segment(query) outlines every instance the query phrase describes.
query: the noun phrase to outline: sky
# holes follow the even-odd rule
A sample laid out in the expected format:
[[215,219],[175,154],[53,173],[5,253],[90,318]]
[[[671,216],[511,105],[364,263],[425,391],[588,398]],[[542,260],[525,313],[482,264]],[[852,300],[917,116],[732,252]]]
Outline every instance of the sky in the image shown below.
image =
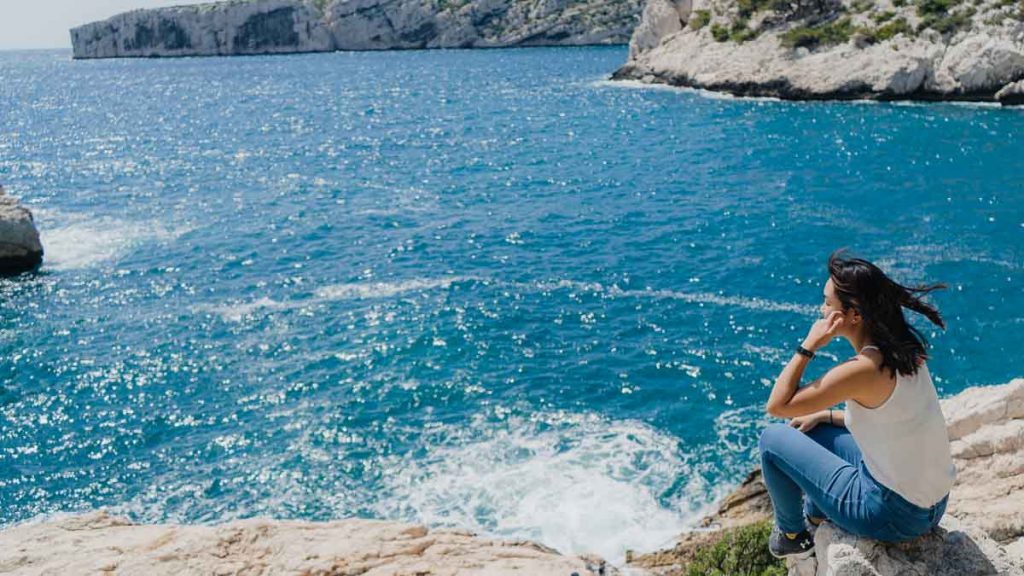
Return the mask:
[[133,9],[199,3],[191,0],[0,0],[0,50],[52,48],[71,48],[69,28],[86,23],[107,18],[116,14]]

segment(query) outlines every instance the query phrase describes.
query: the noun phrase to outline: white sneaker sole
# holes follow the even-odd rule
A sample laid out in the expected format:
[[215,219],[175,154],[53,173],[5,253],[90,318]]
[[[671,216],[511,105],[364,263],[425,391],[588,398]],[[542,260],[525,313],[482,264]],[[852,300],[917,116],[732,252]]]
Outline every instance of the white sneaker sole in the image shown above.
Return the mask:
[[781,559],[789,558],[800,559],[805,559],[809,557],[815,553],[815,550],[813,548],[808,551],[797,553],[782,555],[777,555],[769,549],[769,552],[773,557]]

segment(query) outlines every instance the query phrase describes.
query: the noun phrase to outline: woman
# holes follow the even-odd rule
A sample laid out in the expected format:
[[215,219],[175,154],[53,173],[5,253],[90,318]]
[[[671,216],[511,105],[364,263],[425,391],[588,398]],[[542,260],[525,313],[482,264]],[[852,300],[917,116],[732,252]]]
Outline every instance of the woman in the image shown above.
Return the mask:
[[[925,338],[904,319],[902,307],[916,311],[944,330],[945,324],[936,309],[916,296],[947,286],[905,287],[888,278],[878,267],[863,259],[842,257],[842,248],[829,255],[829,277],[823,288],[822,318],[817,320],[775,383],[766,407],[769,415],[791,419],[788,423],[769,424],[759,439],[763,477],[774,507],[775,524],[768,544],[775,557],[807,557],[813,553],[813,528],[825,518],[852,534],[888,541],[903,541],[926,533],[940,522],[956,475],[944,419],[926,363]],[[858,354],[830,369],[824,376],[798,389],[804,369],[817,351],[836,337],[844,337]],[[829,408],[845,401],[845,412]]]

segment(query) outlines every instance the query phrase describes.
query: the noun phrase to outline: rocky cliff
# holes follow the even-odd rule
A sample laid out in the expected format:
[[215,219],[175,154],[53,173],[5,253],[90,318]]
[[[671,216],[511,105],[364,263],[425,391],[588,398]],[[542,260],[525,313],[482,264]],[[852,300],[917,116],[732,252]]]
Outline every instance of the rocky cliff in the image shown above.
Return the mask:
[[628,62],[613,74],[614,79],[631,79],[719,91],[748,96],[770,96],[788,99],[905,99],[999,101],[1007,105],[1024,102],[1024,2],[1020,0],[649,0],[631,40]]
[[71,29],[74,58],[159,57],[264,54],[345,50],[364,50],[606,44],[625,44],[639,19],[643,0],[232,0],[215,3],[133,11]]
[[324,523],[254,519],[215,526],[135,525],[126,519],[95,512],[40,524],[22,525],[0,533],[0,573],[27,575],[66,574],[134,574],[178,576],[222,574],[249,575],[431,575],[435,576],[476,575],[586,576],[599,574],[613,576],[616,570],[595,559],[564,556],[541,545],[520,541],[491,541],[456,530],[430,530],[418,525],[355,519]]

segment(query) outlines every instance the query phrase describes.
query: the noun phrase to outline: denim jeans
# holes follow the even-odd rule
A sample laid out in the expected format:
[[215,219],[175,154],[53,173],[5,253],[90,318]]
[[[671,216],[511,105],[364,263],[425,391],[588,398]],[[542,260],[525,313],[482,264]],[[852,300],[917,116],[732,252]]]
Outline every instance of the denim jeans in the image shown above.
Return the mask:
[[926,533],[939,523],[945,511],[948,495],[929,508],[919,507],[875,480],[865,466],[860,450],[847,428],[822,423],[805,433],[788,424],[774,423],[767,426],[759,438],[763,477],[774,508],[775,520],[781,530],[792,533],[804,530],[803,515],[824,518],[852,534],[893,542],[908,540]]

